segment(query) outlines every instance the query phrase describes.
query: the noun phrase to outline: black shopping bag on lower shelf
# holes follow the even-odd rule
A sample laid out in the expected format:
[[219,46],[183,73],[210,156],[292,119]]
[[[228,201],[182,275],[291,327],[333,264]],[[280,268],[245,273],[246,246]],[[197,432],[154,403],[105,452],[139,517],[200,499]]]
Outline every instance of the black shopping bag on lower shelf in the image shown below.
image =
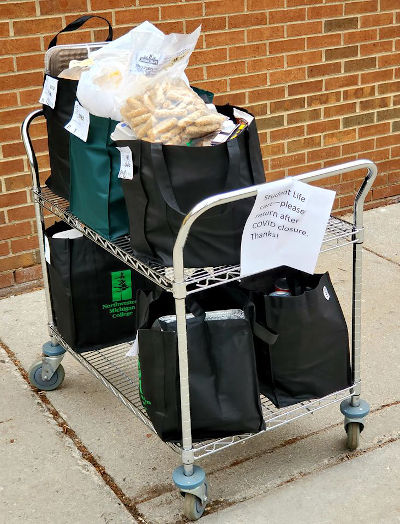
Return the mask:
[[[255,345],[260,391],[279,407],[288,406],[299,402],[322,397],[351,385],[348,332],[343,313],[328,273],[312,275],[286,267],[282,267],[242,281],[242,286],[251,290],[256,312],[256,321],[276,335],[276,342],[261,340],[255,330]],[[270,296],[274,288],[274,281],[281,277],[286,277],[293,296]]]
[[[237,306],[234,301],[224,301],[224,291],[218,288],[217,293],[199,293],[191,308],[194,314],[188,314],[187,321],[190,405],[192,434],[193,440],[204,440],[246,433],[255,433],[265,428],[262,416],[257,381],[251,326],[240,309],[206,311],[202,308],[213,304],[216,308],[223,303],[228,307]],[[141,400],[159,436],[165,441],[181,442],[181,424],[179,365],[175,314],[167,314],[174,311],[173,302],[165,293],[153,292],[149,294],[138,292],[138,322],[139,374]],[[161,310],[168,315],[160,316]]]
[[98,349],[134,339],[135,333],[136,302],[135,297],[136,291],[141,288],[148,289],[150,285],[146,279],[86,237],[80,236],[73,238],[58,238],[53,235],[72,229],[64,222],[58,222],[46,230],[46,255],[52,305],[55,323],[59,333],[72,349],[78,352]]

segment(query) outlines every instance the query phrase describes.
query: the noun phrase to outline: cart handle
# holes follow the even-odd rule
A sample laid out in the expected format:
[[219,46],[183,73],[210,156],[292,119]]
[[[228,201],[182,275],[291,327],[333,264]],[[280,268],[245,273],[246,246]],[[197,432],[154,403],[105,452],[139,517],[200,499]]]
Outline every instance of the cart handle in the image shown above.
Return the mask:
[[33,189],[37,190],[40,186],[39,173],[38,165],[36,156],[34,151],[29,133],[29,129],[32,121],[41,116],[44,116],[44,112],[40,109],[41,110],[36,110],[30,113],[24,120],[21,127],[21,134],[22,140],[24,144],[30,167],[32,179],[32,183]]
[[[211,196],[203,200],[194,206],[184,218],[176,239],[173,251],[173,257],[174,279],[176,283],[184,283],[184,272],[183,249],[192,224],[205,212],[214,207],[250,197],[256,196],[259,190],[265,186],[268,182],[261,184],[252,186]],[[323,179],[327,177],[361,169],[367,169],[367,173],[357,193],[355,198],[353,215],[355,228],[362,228],[363,222],[362,215],[365,198],[373,183],[377,175],[377,167],[371,160],[357,160],[299,175],[293,177],[293,179],[307,183]]]

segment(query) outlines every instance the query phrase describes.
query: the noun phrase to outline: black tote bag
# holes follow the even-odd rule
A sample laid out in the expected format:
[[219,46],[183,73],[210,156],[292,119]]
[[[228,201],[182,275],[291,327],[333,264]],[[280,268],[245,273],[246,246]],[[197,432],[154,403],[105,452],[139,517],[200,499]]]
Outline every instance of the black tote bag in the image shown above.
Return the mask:
[[[265,177],[256,125],[254,119],[249,127],[236,138],[215,146],[205,147],[172,146],[142,141],[118,141],[117,146],[129,146],[132,151],[134,166],[133,180],[122,180],[129,218],[132,248],[137,256],[153,260],[167,266],[172,265],[172,252],[176,237],[184,217],[199,201],[212,195],[265,182]],[[214,266],[239,263],[241,236],[244,225],[253,204],[253,199],[245,199],[240,201],[217,207],[203,214],[193,225],[184,249],[184,262],[186,267]],[[218,111],[234,119],[232,105],[217,106]]]
[[[254,329],[257,366],[260,391],[278,407],[284,407],[303,401],[319,398],[350,386],[351,382],[348,331],[343,313],[328,273],[311,275],[289,268],[283,267],[242,280],[242,286],[251,290],[256,312],[256,322],[271,332],[272,340],[266,340],[262,333]],[[286,277],[293,296],[269,296],[274,289],[273,281],[282,276]]]
[[[190,305],[194,315],[187,320],[189,381],[192,439],[203,440],[259,431],[265,428],[262,416],[257,381],[253,343],[250,322],[242,315],[239,319],[238,310],[220,311],[206,314],[200,304],[212,303],[216,306],[226,300],[220,289],[218,298],[215,293],[196,297],[200,301]],[[141,327],[138,331],[140,392],[142,402],[159,436],[165,441],[180,442],[182,438],[181,429],[179,366],[175,316],[167,321],[165,316],[158,317],[161,311],[173,311],[173,304],[170,298],[158,292],[148,294],[140,292],[138,296],[138,320]]]
[[151,285],[146,279],[90,240],[85,237],[71,239],[65,238],[53,238],[54,234],[71,228],[66,223],[58,222],[46,230],[45,234],[48,244],[49,253],[47,257],[51,261],[47,265],[49,276],[51,299],[55,323],[60,334],[72,349],[78,352],[93,350],[131,340],[135,337],[136,329],[136,293],[138,289],[149,289]]
[[[69,146],[69,140],[70,134],[64,127],[72,117],[76,96],[78,81],[55,77],[49,74],[45,74],[45,81],[47,76],[58,79],[57,94],[54,109],[47,105],[43,105],[43,110],[46,121],[48,138],[48,145],[51,173],[50,177],[46,181],[46,185],[57,195],[69,201],[70,189]],[[70,32],[79,28],[88,20],[92,18],[99,18],[107,22],[109,31],[106,41],[112,40],[113,34],[112,27],[108,20],[102,17],[93,15],[86,15],[77,19],[69,24],[56,35],[49,44],[48,49],[50,49],[57,44],[57,35],[63,32]]]

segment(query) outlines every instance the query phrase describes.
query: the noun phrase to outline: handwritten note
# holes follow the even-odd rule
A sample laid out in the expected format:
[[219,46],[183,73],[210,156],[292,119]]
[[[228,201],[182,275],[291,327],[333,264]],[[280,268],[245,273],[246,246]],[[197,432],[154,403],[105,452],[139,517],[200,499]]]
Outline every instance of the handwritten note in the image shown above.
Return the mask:
[[55,108],[56,96],[57,98],[58,79],[48,76],[46,76],[41,96],[39,100],[40,103],[47,105],[53,109]]
[[65,125],[65,129],[79,138],[86,143],[88,135],[90,123],[90,115],[88,111],[77,101],[75,101],[74,110],[73,114],[70,121]]

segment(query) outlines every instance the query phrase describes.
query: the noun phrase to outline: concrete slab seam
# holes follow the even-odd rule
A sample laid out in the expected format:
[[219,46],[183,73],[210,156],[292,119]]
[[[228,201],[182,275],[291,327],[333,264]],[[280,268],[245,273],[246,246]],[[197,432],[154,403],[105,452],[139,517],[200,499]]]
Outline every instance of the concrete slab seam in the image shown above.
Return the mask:
[[363,249],[368,252],[377,256],[387,261],[396,265],[396,266],[400,266],[400,264],[394,260],[379,253],[367,247],[363,246]]
[[133,518],[140,524],[150,524],[138,510],[135,503],[128,497],[116,483],[112,477],[106,471],[104,467],[96,459],[90,451],[80,439],[72,428],[68,424],[64,418],[60,414],[48,398],[45,392],[39,390],[30,384],[27,371],[23,367],[13,351],[5,344],[0,339],[0,347],[3,349],[22,377],[27,383],[31,390],[38,398],[42,406],[51,416],[55,422],[61,429],[64,435],[70,439],[82,458],[92,466],[99,475],[103,481],[120,501]]

